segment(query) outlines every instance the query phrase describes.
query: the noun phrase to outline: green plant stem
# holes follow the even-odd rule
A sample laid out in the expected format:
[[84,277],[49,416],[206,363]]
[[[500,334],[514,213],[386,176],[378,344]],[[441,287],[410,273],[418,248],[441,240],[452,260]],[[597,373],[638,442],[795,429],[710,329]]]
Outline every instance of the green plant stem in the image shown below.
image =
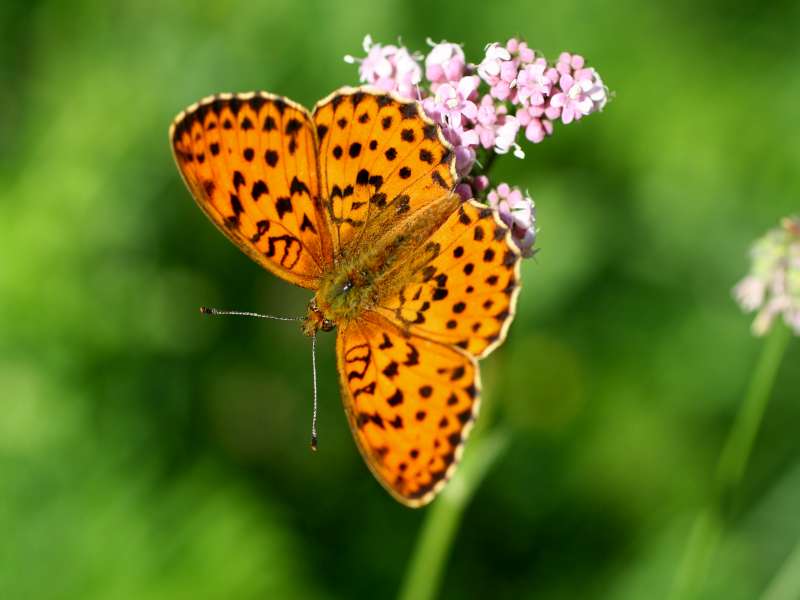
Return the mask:
[[752,377],[746,398],[740,409],[722,452],[717,469],[717,483],[719,491],[724,494],[736,488],[740,483],[747,465],[774,383],[784,353],[791,336],[790,330],[781,323],[776,323],[765,343],[761,356]]
[[800,543],[799,541],[772,580],[760,600],[797,600],[800,596]]
[[471,439],[463,460],[453,478],[428,510],[399,594],[399,600],[431,600],[437,596],[447,560],[464,510],[488,472],[507,448],[510,440],[510,433],[501,427],[488,432],[482,432]]
[[695,520],[673,588],[671,598],[694,598],[718,547],[725,525],[724,507],[729,503],[745,472],[760,425],[773,388],[776,376],[787,345],[791,337],[789,329],[777,322],[764,344],[760,357],[751,377],[747,393],[725,442],[717,465],[714,489],[708,504]]

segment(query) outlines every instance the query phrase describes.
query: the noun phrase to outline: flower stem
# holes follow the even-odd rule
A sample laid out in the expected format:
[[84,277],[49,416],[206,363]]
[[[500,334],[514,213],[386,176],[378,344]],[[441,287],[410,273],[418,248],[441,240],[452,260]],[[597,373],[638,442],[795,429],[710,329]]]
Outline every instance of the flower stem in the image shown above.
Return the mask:
[[490,150],[484,164],[480,174],[488,176],[489,173],[497,157],[497,153]]
[[431,600],[436,597],[444,572],[444,568],[464,510],[488,472],[507,448],[510,440],[510,433],[501,427],[492,431],[479,434],[472,439],[457,472],[427,512],[398,597],[402,600]]
[[725,510],[744,475],[785,350],[790,338],[790,330],[778,322],[765,342],[760,357],[751,377],[747,393],[726,440],[717,465],[714,489],[707,505],[695,519],[686,549],[673,587],[671,598],[695,598],[700,591],[699,587],[715,554],[725,527]]
[[763,347],[762,354],[752,377],[746,398],[740,409],[733,427],[727,439],[719,461],[716,474],[718,489],[723,495],[733,491],[741,481],[773,387],[776,375],[786,348],[790,339],[790,330],[780,322],[776,324]]
[[760,600],[795,600],[800,597],[800,542],[798,542],[773,579],[762,596]]

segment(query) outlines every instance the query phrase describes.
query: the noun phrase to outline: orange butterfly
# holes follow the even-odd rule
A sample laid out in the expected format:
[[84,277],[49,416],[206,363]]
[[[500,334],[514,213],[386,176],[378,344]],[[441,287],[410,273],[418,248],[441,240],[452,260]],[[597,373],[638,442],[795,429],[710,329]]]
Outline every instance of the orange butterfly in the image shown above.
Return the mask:
[[312,113],[288,99],[265,93],[223,94],[203,99],[179,114],[169,130],[176,163],[197,204],[225,235],[257,263],[287,281],[315,291],[302,326],[307,336],[338,327],[337,356],[345,412],[361,453],[377,480],[399,501],[414,508],[430,502],[453,473],[478,410],[480,381],[477,361],[502,343],[513,316],[519,288],[519,253],[506,228],[491,209],[475,201],[463,201],[453,193],[455,182],[454,153],[437,126],[424,115],[419,104],[369,88],[342,88],[318,103]]

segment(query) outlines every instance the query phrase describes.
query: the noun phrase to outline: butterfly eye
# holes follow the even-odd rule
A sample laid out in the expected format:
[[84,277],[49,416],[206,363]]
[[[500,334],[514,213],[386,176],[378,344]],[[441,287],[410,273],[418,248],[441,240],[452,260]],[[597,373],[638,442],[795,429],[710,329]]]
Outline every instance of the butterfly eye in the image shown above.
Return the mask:
[[322,330],[327,332],[333,330],[335,326],[334,322],[328,319],[323,319],[322,321],[321,328]]
[[349,277],[343,277],[334,282],[332,290],[332,297],[342,302],[347,297],[349,292],[354,288],[353,280]]

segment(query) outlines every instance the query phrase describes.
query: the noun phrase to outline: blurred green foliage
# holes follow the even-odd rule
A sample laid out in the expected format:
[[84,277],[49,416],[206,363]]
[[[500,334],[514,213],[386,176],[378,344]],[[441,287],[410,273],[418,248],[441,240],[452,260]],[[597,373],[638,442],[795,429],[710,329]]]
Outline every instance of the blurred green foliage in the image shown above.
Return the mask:
[[[515,429],[512,446],[467,510],[444,580],[445,597],[663,598],[672,584],[693,517],[712,489],[714,463],[761,345],[729,294],[746,269],[748,244],[798,207],[800,195],[797,41],[800,9],[796,2],[562,2],[404,2],[368,5],[356,2],[128,2],[5,1],[0,8],[0,598],[135,598],[390,597],[397,591],[422,515],[390,500],[361,462],[339,404],[331,335],[321,342],[321,452],[307,452],[311,402],[310,344],[291,324],[200,318],[199,304],[290,314],[301,314],[308,296],[260,270],[212,227],[190,200],[171,159],[166,127],[181,108],[211,92],[266,89],[308,104],[358,77],[340,56],[358,52],[363,34],[424,49],[426,37],[461,41],[474,60],[485,43],[518,34],[551,57],[566,49],[585,54],[617,96],[602,114],[563,128],[520,161],[500,160],[495,175],[528,189],[537,201],[541,254],[526,263],[518,316],[506,345],[484,364],[488,404]],[[706,598],[752,598],[762,591],[800,537],[800,368],[800,343],[790,346],[722,549],[711,567]]]

